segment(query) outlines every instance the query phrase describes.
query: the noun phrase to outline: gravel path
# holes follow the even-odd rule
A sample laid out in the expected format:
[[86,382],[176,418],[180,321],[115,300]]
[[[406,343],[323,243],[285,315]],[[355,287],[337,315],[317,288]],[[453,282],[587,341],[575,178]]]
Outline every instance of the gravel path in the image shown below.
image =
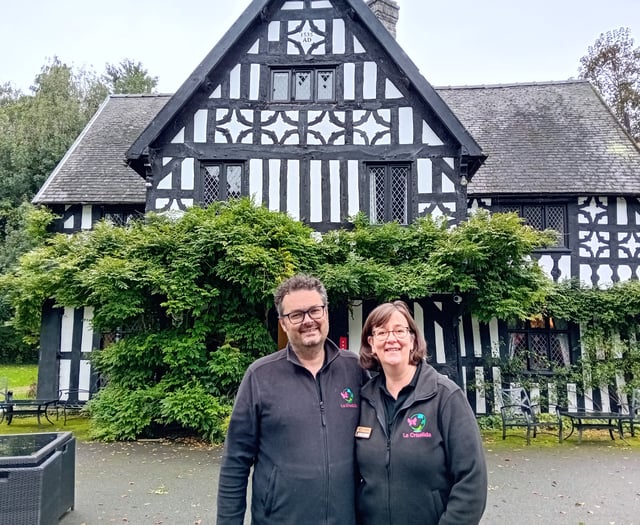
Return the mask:
[[[488,506],[481,524],[618,525],[640,525],[640,449],[623,445],[619,442],[569,443],[547,448],[522,446],[518,438],[512,438],[508,449],[502,443],[486,447],[489,470]],[[60,525],[124,524],[129,525],[213,525],[215,521],[215,500],[221,449],[194,445],[147,441],[143,442],[107,444],[97,443],[78,443],[76,455],[76,508],[60,521]]]

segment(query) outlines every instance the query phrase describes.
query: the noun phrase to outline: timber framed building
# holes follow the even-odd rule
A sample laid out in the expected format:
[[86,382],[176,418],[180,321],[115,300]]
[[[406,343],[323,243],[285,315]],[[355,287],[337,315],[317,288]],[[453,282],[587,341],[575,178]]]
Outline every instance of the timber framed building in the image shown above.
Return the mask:
[[[445,217],[453,224],[463,221],[471,208],[518,212],[536,227],[556,229],[561,235],[557,246],[539,253],[539,261],[553,279],[577,278],[597,286],[640,277],[640,152],[588,81],[570,81],[490,86],[433,88],[393,38],[399,7],[391,0],[253,0],[238,20],[173,95],[110,95],[33,200],[61,215],[57,231],[70,233],[89,228],[103,218],[124,224],[130,215],[153,211],[178,214],[193,205],[246,195],[272,210],[286,212],[322,233],[346,225],[348,217],[363,210],[374,223],[396,220],[405,225],[426,214]],[[464,386],[496,380],[499,371],[487,365],[489,357],[514,355],[521,348],[532,348],[542,359],[527,362],[531,371],[545,374],[543,363],[568,364],[580,358],[579,327],[542,318],[539,323],[485,323],[461,314],[453,295],[417,300],[411,305],[428,341],[432,363]],[[91,329],[92,310],[45,306],[38,387],[43,398],[61,388],[98,388],[88,357],[104,343]],[[358,342],[363,319],[374,305],[365,303],[331,322],[332,339]],[[491,410],[492,400],[477,394],[481,389],[467,388],[469,400],[479,415]]]

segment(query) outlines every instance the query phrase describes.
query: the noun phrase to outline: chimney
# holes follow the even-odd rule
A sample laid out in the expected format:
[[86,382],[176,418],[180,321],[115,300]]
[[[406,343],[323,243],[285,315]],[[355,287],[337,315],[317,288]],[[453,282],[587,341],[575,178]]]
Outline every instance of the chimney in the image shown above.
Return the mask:
[[375,15],[382,23],[393,37],[396,38],[396,27],[399,17],[399,5],[393,0],[366,0],[369,7]]

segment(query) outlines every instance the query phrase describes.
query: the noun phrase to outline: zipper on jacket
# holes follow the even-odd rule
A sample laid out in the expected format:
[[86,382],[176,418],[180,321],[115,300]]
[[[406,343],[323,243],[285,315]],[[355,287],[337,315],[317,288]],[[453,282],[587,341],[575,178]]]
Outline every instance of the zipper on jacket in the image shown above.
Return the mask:
[[319,404],[321,419],[324,454],[324,467],[325,471],[324,494],[324,508],[325,510],[324,523],[328,523],[329,511],[329,487],[331,475],[330,476],[329,456],[328,447],[329,449],[327,430],[325,405],[323,396],[323,392],[321,382],[322,368],[316,376],[316,380],[319,399]]

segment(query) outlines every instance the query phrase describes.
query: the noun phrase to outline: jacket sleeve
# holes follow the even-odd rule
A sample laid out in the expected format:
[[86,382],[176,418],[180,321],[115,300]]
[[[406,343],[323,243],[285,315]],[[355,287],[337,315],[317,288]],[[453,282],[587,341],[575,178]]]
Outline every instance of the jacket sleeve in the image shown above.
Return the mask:
[[256,404],[258,397],[254,391],[255,387],[251,369],[245,375],[240,385],[233,409],[225,442],[218,486],[217,509],[217,525],[242,525],[244,521],[248,480],[251,468],[254,462],[258,447],[259,431],[258,410]]
[[477,525],[480,521],[486,505],[488,480],[485,454],[479,429],[475,416],[462,390],[458,388],[451,393],[448,400],[443,404],[440,416],[444,441],[446,449],[447,465],[452,481],[452,485],[446,509],[440,520],[438,525]]

